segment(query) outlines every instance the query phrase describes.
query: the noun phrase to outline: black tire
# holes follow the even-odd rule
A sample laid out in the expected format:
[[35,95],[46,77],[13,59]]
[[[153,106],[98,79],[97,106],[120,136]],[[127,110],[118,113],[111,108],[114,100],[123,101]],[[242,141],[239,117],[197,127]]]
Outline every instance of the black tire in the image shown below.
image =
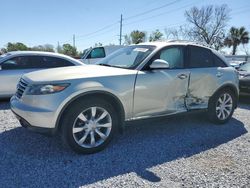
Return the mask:
[[[227,89],[222,89],[217,92],[210,98],[208,106],[208,110],[207,115],[209,120],[214,123],[217,124],[223,124],[229,121],[230,117],[231,118],[234,111],[237,105],[237,99],[235,95],[231,90]],[[225,94],[233,99],[232,100],[232,107],[230,111],[230,113],[225,113],[226,115],[225,119],[222,119],[218,117],[220,112],[217,110],[216,109],[216,108],[219,103],[218,100],[219,102],[220,97],[223,97],[224,95]]]
[[[118,116],[112,105],[106,101],[103,100],[98,98],[88,98],[74,103],[68,108],[61,122],[61,135],[64,143],[68,146],[74,151],[80,154],[90,154],[98,152],[104,149],[109,143],[112,139],[117,130],[118,124]],[[73,133],[73,128],[75,128],[74,126],[78,120],[79,115],[85,111],[91,108],[92,109],[91,107],[97,107],[96,113],[98,113],[98,109],[103,109],[108,113],[111,120],[111,130],[108,135],[105,139],[100,145],[91,147],[86,147],[81,145],[77,143],[76,138],[76,137],[78,133]],[[91,140],[91,137],[90,132],[86,139],[86,142]],[[95,140],[98,135],[93,129],[92,131],[95,135]],[[79,134],[84,134],[88,131],[84,130],[83,133],[79,132]],[[86,122],[82,121],[85,127]],[[95,128],[99,130],[102,128]],[[101,135],[100,138],[98,139],[101,139]]]

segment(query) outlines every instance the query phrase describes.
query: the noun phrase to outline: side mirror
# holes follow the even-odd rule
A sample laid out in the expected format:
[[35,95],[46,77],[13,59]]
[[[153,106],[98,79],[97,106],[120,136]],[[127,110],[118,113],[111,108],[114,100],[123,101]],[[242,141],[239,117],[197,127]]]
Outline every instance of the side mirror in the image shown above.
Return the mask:
[[169,67],[169,63],[166,61],[161,59],[157,59],[153,61],[149,67],[152,69],[168,69]]
[[0,65],[0,72],[2,69],[2,65]]

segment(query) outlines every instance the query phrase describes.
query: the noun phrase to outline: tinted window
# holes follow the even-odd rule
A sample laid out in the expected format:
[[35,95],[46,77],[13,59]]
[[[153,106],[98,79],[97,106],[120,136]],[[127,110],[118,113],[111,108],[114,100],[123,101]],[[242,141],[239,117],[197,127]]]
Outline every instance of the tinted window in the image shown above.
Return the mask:
[[207,49],[200,47],[190,46],[189,49],[189,56],[190,54],[189,63],[189,67],[194,68],[200,68],[213,67],[213,60],[211,51]]
[[89,59],[92,58],[104,58],[105,56],[105,52],[103,47],[98,47],[100,48],[96,48],[92,49],[90,53],[87,58]]
[[171,69],[178,68],[183,68],[184,66],[184,52],[183,47],[173,47],[171,48],[163,49],[159,54],[157,58],[154,59],[161,59],[167,61],[169,64],[169,68],[173,68]]
[[41,59],[41,63],[38,65],[36,65],[40,68],[54,68],[58,67],[73,66],[74,64],[64,59],[59,58],[55,57],[43,56],[38,57]]
[[15,57],[10,59],[6,61],[1,64],[1,68],[4,70],[17,69],[25,69],[32,68],[32,62],[30,57],[24,56],[20,56],[22,57]]

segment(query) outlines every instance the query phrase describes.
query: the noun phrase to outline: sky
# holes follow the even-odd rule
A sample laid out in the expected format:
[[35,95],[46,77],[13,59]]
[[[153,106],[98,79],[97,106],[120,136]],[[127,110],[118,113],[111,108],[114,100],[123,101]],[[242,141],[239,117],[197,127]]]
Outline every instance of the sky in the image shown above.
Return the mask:
[[250,0],[158,0],[89,0],[91,1],[83,0],[0,0],[0,5],[1,9],[0,14],[0,23],[1,27],[0,36],[0,48],[5,47],[8,42],[22,42],[30,47],[38,45],[51,44],[56,47],[59,42],[60,45],[67,43],[73,44],[73,35],[75,35],[75,42],[76,46],[79,51],[92,46],[96,43],[102,43],[103,45],[114,44],[119,44],[119,31],[120,27],[119,22],[122,13],[123,16],[123,35],[128,34],[134,30],[139,30],[147,32],[149,34],[158,28],[163,34],[165,28],[175,28],[187,23],[184,16],[184,12],[194,6],[200,7],[207,5],[218,5],[227,4],[231,10],[230,15],[231,19],[228,23],[228,29],[232,26],[238,27],[243,26],[250,32]]

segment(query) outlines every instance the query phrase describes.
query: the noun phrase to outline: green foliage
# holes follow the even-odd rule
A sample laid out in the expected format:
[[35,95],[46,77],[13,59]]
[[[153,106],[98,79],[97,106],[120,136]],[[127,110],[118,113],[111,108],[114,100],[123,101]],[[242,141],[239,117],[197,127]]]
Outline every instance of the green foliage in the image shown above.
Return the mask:
[[129,34],[131,35],[125,35],[124,40],[125,38],[125,44],[138,44],[145,41],[146,33],[141,31],[136,30],[134,31],[133,31]]
[[226,46],[231,47],[231,46],[233,47],[232,51],[232,55],[236,55],[235,54],[237,50],[237,48],[240,44],[244,44],[243,45],[248,43],[249,41],[249,33],[250,32],[246,31],[245,27],[235,28],[236,27],[231,27],[230,31],[227,37],[225,38],[224,43]]
[[62,53],[66,55],[68,55],[74,57],[78,55],[77,50],[76,48],[69,44],[63,44],[62,49]]
[[30,49],[24,44],[19,42],[15,43],[12,43],[11,42],[7,43],[6,51],[7,50],[8,52],[13,51],[26,51]]
[[150,43],[151,42],[154,41],[158,41],[162,39],[163,35],[163,33],[162,33],[157,29],[156,31],[152,32],[149,38]]

